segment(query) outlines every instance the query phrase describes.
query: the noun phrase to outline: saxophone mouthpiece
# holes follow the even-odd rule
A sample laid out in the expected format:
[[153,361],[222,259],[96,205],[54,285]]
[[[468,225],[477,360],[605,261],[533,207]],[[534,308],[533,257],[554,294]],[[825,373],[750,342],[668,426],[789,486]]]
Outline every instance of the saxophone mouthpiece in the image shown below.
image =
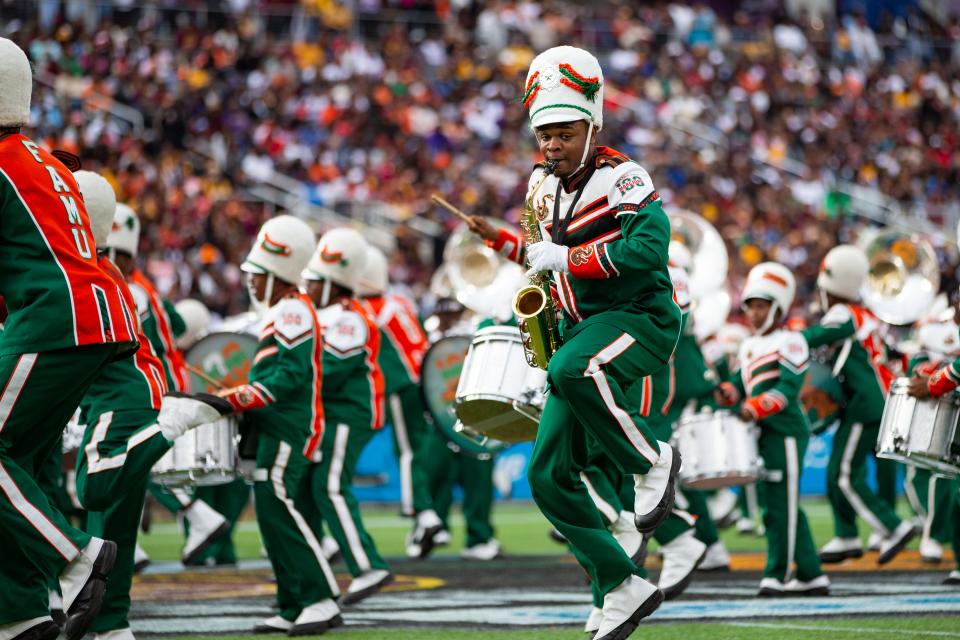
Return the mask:
[[558,165],[559,161],[555,160],[549,160],[544,162],[544,170],[545,174],[549,175],[553,173]]

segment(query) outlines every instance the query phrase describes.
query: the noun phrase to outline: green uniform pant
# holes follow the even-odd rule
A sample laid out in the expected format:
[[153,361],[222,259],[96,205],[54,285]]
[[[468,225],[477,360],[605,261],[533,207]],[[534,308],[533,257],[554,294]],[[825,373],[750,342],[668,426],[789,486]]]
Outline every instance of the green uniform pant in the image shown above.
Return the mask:
[[341,553],[349,571],[354,577],[372,569],[388,569],[389,567],[380,555],[372,538],[363,525],[359,504],[353,492],[352,483],[359,458],[364,448],[374,435],[374,431],[368,428],[352,428],[348,425],[328,422],[321,442],[322,460],[311,472],[312,491],[323,520],[340,547]]
[[462,509],[466,524],[466,548],[488,542],[495,534],[492,524],[493,486],[494,461],[492,457],[479,458],[451,449],[447,442],[439,433],[434,432],[427,435],[424,452],[425,471],[434,508],[443,524],[443,528],[449,530],[449,517],[453,502],[454,487],[459,485],[463,493]]
[[867,484],[867,459],[872,456],[878,438],[879,424],[841,423],[835,435],[827,471],[827,492],[833,513],[835,536],[842,538],[856,538],[858,534],[856,519],[859,515],[874,530],[886,536],[902,522],[892,508],[877,496]]
[[60,511],[52,505],[35,480],[41,466],[60,439],[63,429],[102,367],[109,363],[118,348],[114,343],[32,354],[0,356],[0,505],[0,541],[3,551],[3,560],[0,564],[0,624],[48,615],[48,585],[51,579],[57,577],[91,539],[90,535],[72,526]]
[[822,574],[819,558],[806,516],[799,504],[800,474],[809,436],[787,437],[773,431],[761,428],[759,451],[764,463],[765,475],[761,483],[765,498],[763,509],[763,520],[767,545],[767,561],[763,576],[774,578],[785,583],[794,577],[802,581],[809,581]]
[[898,482],[899,470],[903,465],[899,462],[894,460],[879,458],[875,458],[876,468],[877,495],[888,507],[891,511],[896,512],[896,502],[898,490]]
[[184,508],[190,505],[193,499],[193,489],[187,489],[183,488],[171,489],[164,486],[151,480],[148,484],[148,490],[150,493],[159,504],[172,514],[176,515]]
[[401,513],[407,517],[433,508],[426,473],[423,467],[423,463],[426,436],[431,429],[426,420],[424,406],[419,385],[410,385],[387,397],[388,422],[393,425],[394,444],[399,466],[401,486]]
[[254,477],[255,511],[262,539],[277,580],[277,603],[280,617],[293,622],[305,607],[340,594],[334,576],[324,557],[319,540],[303,512],[315,508],[311,494],[310,477],[316,465],[305,458],[298,447],[261,433],[257,445],[257,466]]
[[528,470],[528,475],[534,499],[548,520],[567,538],[580,562],[604,595],[637,572],[636,567],[607,529],[579,474],[588,465],[588,433],[622,474],[645,474],[659,457],[659,446],[656,439],[625,398],[624,389],[635,381],[658,370],[664,363],[619,327],[595,321],[580,330],[555,353],[548,368],[549,389]]
[[77,494],[82,505],[88,510],[87,531],[91,534],[117,543],[117,558],[109,579],[102,607],[91,629],[94,633],[127,628],[136,541],[149,473],[155,463],[172,445],[161,433],[156,422],[157,410],[142,410],[110,412],[88,418],[91,422],[86,427],[77,458]]
[[944,544],[949,543],[952,538],[955,516],[955,487],[953,481],[936,475],[925,469],[908,464],[905,484],[906,492],[915,511],[924,522],[924,535]]
[[[237,558],[233,537],[236,525],[242,513],[249,501],[251,492],[250,487],[244,479],[239,478],[229,483],[215,486],[197,487],[194,492],[194,498],[203,501],[219,513],[224,516],[229,524],[229,533],[217,539],[193,562],[197,565],[205,565],[210,558],[217,565],[227,565],[236,564]],[[189,531],[189,525],[185,523],[185,528]]]

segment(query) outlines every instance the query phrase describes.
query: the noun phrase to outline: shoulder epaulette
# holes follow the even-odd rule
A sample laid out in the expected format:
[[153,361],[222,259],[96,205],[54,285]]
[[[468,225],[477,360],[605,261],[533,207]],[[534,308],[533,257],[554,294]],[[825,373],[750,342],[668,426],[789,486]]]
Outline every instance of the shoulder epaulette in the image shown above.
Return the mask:
[[624,154],[612,148],[608,147],[598,146],[594,160],[596,169],[604,166],[613,168],[630,161],[630,158]]

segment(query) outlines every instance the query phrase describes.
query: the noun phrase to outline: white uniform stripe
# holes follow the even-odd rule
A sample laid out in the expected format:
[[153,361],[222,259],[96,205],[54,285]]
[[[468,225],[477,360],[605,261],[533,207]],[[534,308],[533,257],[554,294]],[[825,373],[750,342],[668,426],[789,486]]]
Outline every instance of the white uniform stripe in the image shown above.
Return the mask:
[[85,448],[88,464],[88,473],[92,474],[122,467],[126,461],[127,455],[133,448],[147,441],[153,436],[161,433],[159,425],[154,424],[137,432],[128,439],[125,451],[111,457],[101,457],[97,447],[106,437],[109,427],[112,422],[113,412],[108,412],[101,415],[95,427],[90,440]]
[[926,518],[927,512],[924,504],[914,486],[914,482],[916,474],[916,467],[912,465],[906,465],[905,477],[903,485],[904,491],[911,508],[916,514],[922,518]]
[[607,520],[608,526],[617,521],[619,514],[617,509],[598,494],[585,472],[581,471],[579,475],[587,490],[588,494],[602,516]]
[[321,546],[314,533],[298,510],[294,507],[294,501],[288,496],[284,481],[284,475],[292,450],[289,444],[285,442],[280,442],[273,466],[271,467],[269,477],[276,497],[283,502],[301,535],[313,553],[324,574],[330,589],[334,596],[339,595],[339,589],[334,575],[323,554]]
[[392,394],[389,398],[390,407],[393,419],[394,430],[399,453],[398,459],[401,485],[401,510],[405,514],[414,512],[413,499],[412,465],[413,453],[405,421],[401,399],[399,394]]
[[[686,511],[675,507],[672,511],[672,514],[680,518],[686,522],[690,527],[694,527],[696,523],[696,519],[693,515]],[[678,491],[677,496],[680,495]]]
[[1,432],[6,423],[37,359],[38,353],[29,353],[21,355],[0,397],[0,430]]
[[636,342],[629,334],[624,333],[589,360],[588,366],[584,373],[585,377],[591,377],[594,381],[607,409],[617,422],[635,449],[653,465],[660,457],[647,441],[628,413],[616,404],[605,374],[600,367],[610,362],[623,353]]
[[327,484],[328,497],[333,505],[338,519],[348,543],[349,548],[355,559],[359,568],[363,571],[369,571],[372,567],[370,561],[361,543],[358,530],[346,502],[341,493],[340,479],[342,475],[350,429],[347,424],[338,424],[337,428]]
[[862,424],[857,423],[852,425],[848,439],[843,450],[839,472],[838,483],[841,492],[853,508],[855,512],[875,530],[879,532],[885,537],[891,533],[869,508],[852,485],[851,476],[851,464],[857,448],[863,429]]
[[55,550],[69,562],[73,560],[79,553],[79,549],[38,509],[26,499],[4,466],[0,462],[0,488],[14,507],[50,544]]
[[927,502],[924,519],[922,536],[925,538],[931,538],[932,527],[936,512],[936,490],[937,476],[931,472],[928,482]]
[[786,437],[784,442],[786,466],[787,514],[787,558],[784,584],[793,578],[793,569],[796,546],[798,519],[799,470],[798,451],[795,437]]

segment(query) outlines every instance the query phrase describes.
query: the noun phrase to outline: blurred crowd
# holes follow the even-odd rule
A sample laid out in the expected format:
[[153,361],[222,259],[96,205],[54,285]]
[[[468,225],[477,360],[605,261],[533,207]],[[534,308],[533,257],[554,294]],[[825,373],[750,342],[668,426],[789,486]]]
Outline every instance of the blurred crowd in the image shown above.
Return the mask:
[[392,272],[416,293],[424,290],[440,255],[405,223],[415,217],[432,218],[449,231],[456,222],[429,203],[437,190],[469,212],[517,220],[527,177],[538,156],[520,97],[527,66],[538,51],[557,44],[578,44],[598,53],[606,73],[606,116],[600,141],[634,157],[649,171],[668,206],[701,213],[721,231],[731,255],[731,285],[737,287],[751,265],[775,258],[797,271],[801,300],[808,298],[820,259],[836,242],[854,240],[863,225],[847,184],[877,191],[902,210],[944,227],[946,233],[934,237],[947,287],[957,290],[958,255],[953,239],[960,206],[960,22],[937,24],[916,13],[881,16],[871,27],[863,13],[795,16],[765,10],[718,13],[704,5],[621,0],[602,3],[498,0],[359,0],[349,5],[331,0],[234,0],[220,2],[94,3],[0,1],[1,27],[27,50],[38,72],[32,128],[48,147],[75,151],[89,168],[103,171],[145,222],[141,253],[146,265],[172,298],[201,297],[217,314],[234,314],[247,306],[237,266],[259,224],[277,209],[250,194],[253,185],[295,184],[299,197],[313,204],[353,214],[384,203],[399,236]]

